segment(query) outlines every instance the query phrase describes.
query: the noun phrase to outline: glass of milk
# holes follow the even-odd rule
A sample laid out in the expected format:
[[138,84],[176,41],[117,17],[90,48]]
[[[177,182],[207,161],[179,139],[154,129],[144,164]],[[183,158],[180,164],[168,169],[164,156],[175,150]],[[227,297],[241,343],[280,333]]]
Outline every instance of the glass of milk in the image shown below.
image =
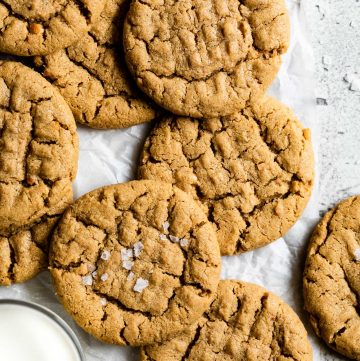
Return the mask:
[[48,309],[36,304],[18,300],[6,300],[0,300],[0,359],[5,361],[85,361],[85,357],[83,353],[79,342],[73,331],[70,328],[58,315]]

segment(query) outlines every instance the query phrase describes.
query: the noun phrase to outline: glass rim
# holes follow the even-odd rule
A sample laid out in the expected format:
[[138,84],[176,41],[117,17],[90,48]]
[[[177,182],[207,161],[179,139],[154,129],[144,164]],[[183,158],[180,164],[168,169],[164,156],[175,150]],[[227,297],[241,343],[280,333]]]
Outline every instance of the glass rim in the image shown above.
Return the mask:
[[82,348],[79,340],[75,333],[71,328],[58,314],[46,307],[37,303],[23,300],[5,298],[7,299],[0,299],[0,305],[5,304],[12,305],[16,305],[29,308],[41,313],[52,320],[62,328],[70,339],[73,344],[74,345],[78,355],[80,357],[80,361],[86,361],[85,355]]

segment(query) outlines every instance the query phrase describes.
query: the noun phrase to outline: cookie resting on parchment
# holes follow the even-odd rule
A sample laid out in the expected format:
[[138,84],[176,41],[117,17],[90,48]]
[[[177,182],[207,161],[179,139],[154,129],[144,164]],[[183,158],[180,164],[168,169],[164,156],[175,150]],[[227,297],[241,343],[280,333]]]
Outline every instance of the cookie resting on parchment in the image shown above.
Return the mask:
[[122,27],[130,0],[107,0],[99,19],[91,29],[80,41],[69,47],[44,57],[37,57],[35,61],[41,72],[53,85],[57,87],[71,108],[77,122],[95,128],[105,129],[114,128],[124,128],[153,120],[157,114],[151,101],[137,88],[125,62],[122,45]]
[[16,0],[0,0],[0,51],[6,53],[22,56],[45,55],[66,47],[72,44],[86,34],[86,33],[97,20],[104,6],[104,0],[32,0],[22,1]]
[[220,282],[217,297],[211,305],[210,309],[200,320],[181,335],[163,344],[144,347],[141,351],[141,361],[259,361],[270,361],[274,360],[283,361],[312,361],[312,351],[305,328],[294,311],[278,297],[259,286],[244,282],[227,280]]
[[351,359],[360,360],[360,197],[356,196],[343,201],[326,214],[315,230],[309,245],[304,274],[304,294],[305,308],[309,314],[311,323],[316,333],[320,337],[333,349]]
[[244,108],[251,97],[256,97],[264,93],[276,77],[281,63],[281,55],[287,50],[289,43],[289,19],[284,0],[178,0],[151,1],[133,0],[124,25],[124,50],[128,65],[139,87],[151,98],[161,106],[175,114],[196,117],[217,117],[232,114]]
[[78,147],[78,140],[74,118],[69,107],[56,89],[38,73],[19,63],[7,61],[0,61],[0,235],[8,236],[39,221],[45,214],[53,214],[53,210],[72,195],[72,183],[77,173]]
[[135,181],[106,187],[92,191],[75,202],[65,213],[54,234],[50,254],[50,269],[58,296],[68,312],[84,330],[103,341],[116,344],[136,346],[162,342],[181,332],[196,321],[208,308],[215,295],[220,275],[220,254],[214,229],[200,208],[189,195],[173,186],[157,181]]
[[144,179],[156,179],[171,183],[192,195],[199,203],[216,229],[222,255],[231,255],[248,251],[264,246],[284,235],[301,215],[310,197],[314,175],[314,164],[310,130],[303,127],[289,108],[272,98],[264,97],[253,102],[243,110],[231,116],[201,120],[169,116],[158,123],[147,138],[140,159],[138,170],[138,177]]

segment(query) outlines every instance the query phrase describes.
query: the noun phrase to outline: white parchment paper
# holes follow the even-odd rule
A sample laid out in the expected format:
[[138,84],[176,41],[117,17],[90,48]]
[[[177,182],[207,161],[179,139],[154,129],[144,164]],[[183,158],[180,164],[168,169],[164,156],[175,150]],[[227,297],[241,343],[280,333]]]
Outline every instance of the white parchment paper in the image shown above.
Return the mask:
[[[262,285],[282,298],[293,307],[305,323],[314,346],[314,360],[340,360],[314,337],[306,316],[302,310],[302,271],[307,240],[319,218],[317,202],[317,181],[312,198],[302,217],[285,237],[261,249],[243,255],[223,258],[222,278],[240,279]],[[139,152],[145,137],[152,125],[147,124],[130,128],[126,130],[104,131],[93,130],[79,126],[80,147],[79,172],[74,186],[76,198],[92,189],[105,185],[133,180]],[[283,59],[283,65],[270,93],[292,108],[305,126],[311,128],[316,157],[320,136],[320,127],[317,122],[315,110],[314,62],[312,51],[306,36],[306,21],[300,0],[287,0],[292,28],[291,47]],[[9,288],[0,287],[0,298],[13,298],[30,300],[45,305],[57,313],[68,322],[80,339],[88,361],[120,361],[137,360],[137,349],[105,345],[82,331],[65,312],[55,297],[48,273],[45,272],[33,280],[22,285],[16,285]]]

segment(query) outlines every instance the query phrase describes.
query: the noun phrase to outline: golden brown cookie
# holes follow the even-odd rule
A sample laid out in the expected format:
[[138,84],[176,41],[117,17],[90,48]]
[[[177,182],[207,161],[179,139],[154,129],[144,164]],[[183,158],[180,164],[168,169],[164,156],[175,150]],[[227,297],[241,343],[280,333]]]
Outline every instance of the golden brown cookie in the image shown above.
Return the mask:
[[244,108],[251,97],[263,94],[275,78],[281,63],[281,54],[287,50],[289,43],[289,19],[284,0],[178,0],[151,1],[133,0],[124,25],[124,46],[127,63],[140,88],[161,106],[176,114],[195,117],[216,117],[232,114]]
[[305,308],[309,313],[311,323],[317,335],[323,339],[331,348],[352,359],[360,360],[360,196],[356,196],[342,202],[326,214],[315,230],[309,245],[304,274],[304,292]]
[[70,109],[56,89],[40,75],[29,68],[19,63],[13,62],[0,61],[0,234],[8,236],[25,227],[39,222],[41,218],[47,214],[51,214],[61,201],[68,198],[72,193],[72,182],[75,177],[77,168],[78,142],[76,131],[76,125]]
[[104,0],[29,0],[25,1],[13,0],[0,0],[0,51],[3,52],[21,56],[40,55],[48,54],[68,46],[84,36],[89,29],[98,18],[103,8],[104,4]]
[[290,109],[270,97],[257,100],[240,112],[230,116],[205,120],[196,120],[188,118],[169,117],[157,124],[146,140],[140,160],[138,174],[140,178],[160,180],[171,183],[190,194],[200,202],[209,219],[217,227],[217,235],[222,254],[229,255],[248,251],[265,245],[284,235],[300,216],[310,196],[313,182],[313,155],[309,129],[304,129]]
[[258,361],[277,360],[312,361],[312,351],[305,328],[294,311],[278,297],[259,286],[244,282],[227,280],[220,282],[217,296],[210,309],[200,320],[181,335],[165,343],[146,347],[141,350],[141,361]]
[[150,102],[136,86],[127,68],[123,58],[122,41],[122,26],[130,0],[107,0],[99,21],[92,27],[91,31],[76,44],[65,49],[45,57],[36,59],[37,65],[42,65],[42,74],[56,86],[69,104],[74,114],[76,121],[94,128],[123,128],[152,120],[156,113]]
[[220,256],[214,229],[207,220],[205,215],[188,194],[168,184],[152,181],[135,181],[106,187],[92,191],[75,202],[65,213],[53,237],[50,256],[51,271],[57,293],[66,309],[83,329],[103,341],[116,344],[138,346],[164,341],[180,332],[200,318],[213,299],[219,282]]
[[33,226],[20,229],[9,236],[0,236],[0,286],[8,286],[15,283],[22,283],[34,277],[39,273],[47,268],[48,264],[48,249],[50,239],[57,222],[66,208],[72,201],[72,193],[66,195],[67,198],[63,200],[53,209],[36,222]]

